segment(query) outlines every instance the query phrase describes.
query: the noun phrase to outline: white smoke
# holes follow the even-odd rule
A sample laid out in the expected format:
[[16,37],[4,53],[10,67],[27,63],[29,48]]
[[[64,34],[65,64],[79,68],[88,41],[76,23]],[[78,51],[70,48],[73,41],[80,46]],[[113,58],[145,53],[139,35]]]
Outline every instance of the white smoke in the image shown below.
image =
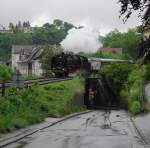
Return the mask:
[[61,42],[61,46],[63,47],[65,51],[71,51],[75,53],[81,52],[88,53],[96,52],[101,46],[102,45],[99,40],[99,34],[98,32],[88,28],[82,28],[78,29],[72,28],[74,29],[71,29],[68,33],[67,37]]

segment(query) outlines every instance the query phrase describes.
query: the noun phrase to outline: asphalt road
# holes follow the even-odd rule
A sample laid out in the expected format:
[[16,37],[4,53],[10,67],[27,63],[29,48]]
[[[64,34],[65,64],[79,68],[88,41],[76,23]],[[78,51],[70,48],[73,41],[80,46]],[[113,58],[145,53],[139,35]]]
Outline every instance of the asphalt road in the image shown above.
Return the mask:
[[94,111],[88,114],[80,115],[62,122],[55,125],[46,129],[40,131],[14,144],[7,147],[8,148],[142,148],[146,147],[143,141],[133,125],[128,114],[124,111],[113,111],[109,112],[103,111]]

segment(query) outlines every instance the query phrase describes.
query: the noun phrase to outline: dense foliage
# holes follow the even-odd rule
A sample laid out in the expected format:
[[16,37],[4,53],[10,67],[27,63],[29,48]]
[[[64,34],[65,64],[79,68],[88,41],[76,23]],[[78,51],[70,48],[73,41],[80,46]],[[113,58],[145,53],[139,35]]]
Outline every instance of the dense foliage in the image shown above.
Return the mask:
[[82,94],[84,90],[84,83],[82,79],[78,77],[72,80],[63,82],[55,83],[43,86],[38,86],[36,85],[32,87],[17,92],[14,90],[9,90],[6,95],[5,97],[0,97],[0,132],[7,132],[24,127],[28,125],[43,121],[46,117],[61,117],[70,113],[83,110],[82,106],[78,106],[72,105],[72,98],[77,94]]
[[141,14],[142,13],[144,14],[142,15],[141,16],[144,21],[146,26],[149,22],[150,24],[150,0],[119,0],[119,1],[121,4],[121,12],[120,10],[121,15],[125,15],[124,22],[130,17],[133,11],[139,10]]
[[43,50],[40,62],[41,62],[42,69],[46,72],[44,73],[49,76],[50,74],[51,76],[51,65],[52,57],[57,54],[61,52],[63,50],[59,47],[61,46],[51,45],[47,45],[49,44],[45,45],[42,47]]
[[101,78],[108,80],[109,83],[115,95],[120,98],[120,106],[126,108],[128,108],[130,112],[134,115],[139,114],[139,113],[147,110],[147,101],[145,97],[144,91],[144,87],[146,83],[150,80],[150,73],[149,75],[150,70],[150,66],[148,65],[144,65],[140,67],[139,65],[131,64],[114,64],[106,66],[99,72]]
[[0,64],[0,83],[3,83],[9,80],[11,80],[12,77],[14,73],[14,70],[13,70],[5,65]]
[[5,82],[9,80],[11,80],[12,76],[15,74],[15,70],[14,70],[9,67],[8,67],[5,65],[0,64],[0,82],[2,85],[2,91],[1,92],[3,97],[5,94]]
[[129,74],[132,70],[134,68],[133,64],[123,63],[120,64],[116,63],[117,64],[113,64],[105,66],[101,69],[99,73],[101,77],[109,81],[110,84],[113,89],[116,96],[118,96],[118,92],[120,92],[125,84]]
[[27,44],[38,44],[42,45],[45,44],[49,44],[53,45],[57,44],[57,45],[66,37],[68,30],[75,26],[72,25],[72,24],[65,22],[64,22],[60,20],[54,20],[53,24],[49,24],[49,23],[44,24],[43,27],[37,27],[33,28],[33,29],[32,33],[25,33],[22,31],[16,31],[13,33],[0,33],[0,60],[4,60],[5,61],[9,59],[10,58],[11,50],[11,46],[14,44],[18,45]]
[[122,33],[117,30],[112,31],[105,36],[107,37],[104,37],[102,41],[103,45],[103,47],[118,48],[122,48],[123,50],[123,57],[129,59],[127,58],[131,58],[135,59],[137,55],[136,56],[137,47],[140,41],[141,35],[138,31],[137,29],[129,29],[128,32],[124,32]]
[[83,54],[83,56],[85,56],[89,58],[93,57],[96,58],[107,58],[110,59],[108,58],[113,59],[123,59],[125,58],[121,55],[116,53],[108,52],[103,53],[99,51],[98,52],[86,54]]

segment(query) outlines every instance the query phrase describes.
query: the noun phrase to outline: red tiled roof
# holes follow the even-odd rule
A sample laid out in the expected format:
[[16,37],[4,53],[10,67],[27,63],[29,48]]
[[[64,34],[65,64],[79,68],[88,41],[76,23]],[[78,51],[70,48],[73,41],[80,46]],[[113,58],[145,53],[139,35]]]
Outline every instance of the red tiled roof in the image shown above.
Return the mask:
[[100,51],[105,52],[122,52],[122,48],[101,48]]

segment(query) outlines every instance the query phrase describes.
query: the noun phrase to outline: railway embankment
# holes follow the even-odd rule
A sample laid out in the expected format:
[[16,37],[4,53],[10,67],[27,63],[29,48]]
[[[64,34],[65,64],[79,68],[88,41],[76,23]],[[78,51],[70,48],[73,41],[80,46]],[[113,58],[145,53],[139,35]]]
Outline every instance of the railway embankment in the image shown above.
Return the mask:
[[34,86],[27,88],[21,90],[17,92],[16,90],[12,89],[7,90],[5,97],[0,97],[0,103],[1,101],[0,108],[0,133],[10,132],[30,125],[44,121],[46,117],[62,117],[71,113],[80,111],[85,109],[81,106],[78,106],[72,103],[75,96],[79,96],[79,94],[83,94],[84,90],[84,81],[81,77],[77,77],[70,80],[64,81],[40,86],[36,84]]

